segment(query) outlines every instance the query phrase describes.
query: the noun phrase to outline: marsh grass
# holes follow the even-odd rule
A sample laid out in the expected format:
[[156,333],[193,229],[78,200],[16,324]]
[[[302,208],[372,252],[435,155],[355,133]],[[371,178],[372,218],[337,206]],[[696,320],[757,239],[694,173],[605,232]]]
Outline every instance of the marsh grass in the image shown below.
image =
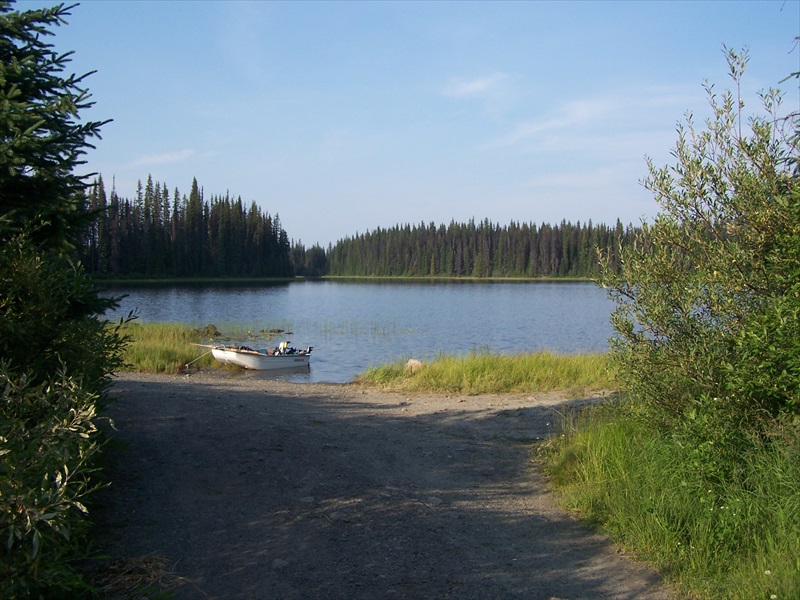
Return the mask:
[[659,431],[622,406],[606,406],[564,416],[564,436],[555,438],[544,452],[546,466],[568,507],[577,510],[582,517],[606,530],[623,546],[654,562],[677,587],[699,598],[769,598],[784,599],[800,597],[800,435],[797,428],[780,428],[768,436],[751,439],[747,450],[730,457],[727,472],[733,474],[723,480],[710,479],[705,465],[697,463],[697,448],[680,442],[672,435]]
[[213,359],[207,348],[192,346],[201,343],[207,344],[215,340],[221,341],[242,340],[271,342],[291,334],[291,325],[287,323],[280,323],[248,328],[240,325],[225,326],[224,335],[218,331],[214,325],[195,327],[179,323],[140,323],[133,321],[123,325],[122,332],[128,339],[127,347],[124,358],[126,370],[153,373],[175,373],[181,371],[188,364],[196,368],[226,368]]
[[483,393],[534,392],[566,389],[575,391],[608,389],[614,386],[613,378],[609,370],[607,356],[602,354],[566,355],[542,352],[512,355],[502,355],[485,352],[476,352],[465,356],[441,355],[418,371],[412,372],[405,369],[405,361],[370,368],[356,379],[360,383],[376,385],[388,390],[478,394]]
[[195,343],[207,343],[209,339],[196,330],[183,324],[167,323],[153,323],[141,324],[134,321],[124,325],[122,332],[129,340],[124,357],[125,369],[135,371],[153,373],[176,373],[193,361],[193,366],[207,368],[216,363],[210,355],[202,356],[207,350],[190,344]]

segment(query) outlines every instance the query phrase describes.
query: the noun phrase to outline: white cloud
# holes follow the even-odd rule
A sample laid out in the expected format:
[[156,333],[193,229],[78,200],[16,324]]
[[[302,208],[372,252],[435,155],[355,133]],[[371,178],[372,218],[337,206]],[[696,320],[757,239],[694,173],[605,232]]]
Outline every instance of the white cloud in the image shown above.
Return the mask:
[[506,73],[498,72],[485,77],[469,79],[457,78],[450,79],[444,87],[443,91],[444,95],[458,98],[471,97],[485,95],[498,89],[509,77]]
[[545,132],[557,130],[566,130],[576,126],[594,122],[606,116],[614,109],[614,105],[607,100],[599,99],[570,102],[543,119],[525,121],[517,124],[509,132],[493,141],[489,145],[495,147],[503,147],[512,146]]
[[515,124],[506,132],[487,144],[488,147],[510,147],[522,144],[547,145],[557,139],[567,146],[572,146],[577,142],[595,137],[609,139],[641,136],[642,131],[662,130],[666,126],[673,132],[675,123],[682,118],[687,108],[693,104],[697,105],[700,94],[691,95],[683,88],[678,87],[674,89],[662,88],[628,88],[616,90],[602,96],[565,102],[540,118],[524,120]]

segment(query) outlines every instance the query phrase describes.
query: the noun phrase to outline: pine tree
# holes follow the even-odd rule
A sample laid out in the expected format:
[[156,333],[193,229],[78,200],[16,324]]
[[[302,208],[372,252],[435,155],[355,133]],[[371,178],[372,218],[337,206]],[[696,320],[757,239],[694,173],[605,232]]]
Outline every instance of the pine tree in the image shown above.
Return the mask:
[[100,137],[100,128],[109,121],[80,121],[78,113],[93,106],[88,90],[83,85],[85,78],[92,74],[63,76],[71,53],[59,54],[45,40],[52,32],[50,28],[62,23],[69,10],[63,6],[22,12],[11,12],[11,3],[0,2],[0,96],[3,109],[0,115],[0,242],[4,243],[18,232],[24,232],[35,245],[73,253],[92,218],[84,209],[84,192],[91,174],[77,174],[77,169],[85,163],[83,156],[92,145],[89,140]]

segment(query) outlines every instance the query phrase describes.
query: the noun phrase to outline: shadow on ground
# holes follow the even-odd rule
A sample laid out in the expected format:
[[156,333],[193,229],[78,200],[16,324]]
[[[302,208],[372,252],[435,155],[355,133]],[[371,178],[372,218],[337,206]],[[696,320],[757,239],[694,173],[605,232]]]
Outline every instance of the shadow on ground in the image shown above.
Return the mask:
[[[101,574],[109,566],[159,556],[165,564],[160,585],[180,598],[435,598],[490,599],[668,598],[656,573],[614,551],[603,537],[592,533],[556,507],[530,461],[531,440],[548,435],[554,416],[552,405],[498,409],[463,408],[457,400],[421,410],[418,397],[360,394],[356,389],[328,386],[283,386],[276,392],[267,380],[246,384],[155,377],[118,380],[113,391],[117,399],[107,411],[116,423],[109,472],[113,485],[99,495],[94,517],[98,525],[98,550],[108,557],[95,565]],[[108,586],[109,596],[126,597],[122,590]]]

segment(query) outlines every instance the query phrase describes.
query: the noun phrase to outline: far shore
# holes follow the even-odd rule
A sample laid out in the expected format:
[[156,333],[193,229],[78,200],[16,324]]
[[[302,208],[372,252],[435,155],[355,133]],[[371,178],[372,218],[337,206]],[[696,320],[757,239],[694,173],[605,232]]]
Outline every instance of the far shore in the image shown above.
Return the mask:
[[138,286],[151,285],[155,286],[180,285],[214,285],[277,284],[304,281],[342,281],[417,282],[424,283],[429,282],[440,283],[457,282],[480,283],[535,283],[576,282],[593,283],[594,279],[577,277],[533,277],[529,278],[517,277],[454,277],[438,276],[426,277],[404,276],[333,276],[311,277],[269,278],[211,277],[182,278],[106,277],[94,275],[93,279],[97,285],[106,286]]

